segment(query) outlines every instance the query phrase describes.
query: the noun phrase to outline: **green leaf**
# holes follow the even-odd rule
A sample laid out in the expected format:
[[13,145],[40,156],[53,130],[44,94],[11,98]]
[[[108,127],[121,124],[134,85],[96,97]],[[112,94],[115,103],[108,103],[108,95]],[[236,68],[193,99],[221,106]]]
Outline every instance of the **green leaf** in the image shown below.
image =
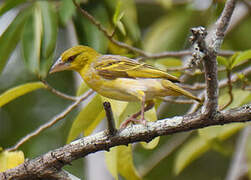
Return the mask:
[[41,9],[43,24],[43,31],[42,50],[42,55],[46,58],[47,58],[54,52],[57,36],[57,16],[56,11],[52,4],[53,3],[51,3],[47,1],[41,1],[40,0],[39,5]]
[[122,21],[125,26],[130,37],[136,42],[140,40],[140,29],[137,21],[137,10],[136,5],[134,0],[129,0],[125,1],[123,0],[122,3],[122,8],[126,16],[123,17]]
[[228,62],[227,58],[221,56],[217,56],[217,62],[221,65],[225,67],[228,67],[229,65],[229,60]]
[[[222,141],[228,138],[237,132],[245,126],[243,123],[237,123],[233,124],[229,124],[222,126],[214,126],[201,129],[198,130],[200,136],[206,140],[207,141],[211,141],[216,139]],[[249,98],[250,94],[250,92],[242,90],[233,90],[233,94],[234,98],[233,101],[229,107],[226,108],[228,109],[238,107],[244,104],[245,100]],[[221,106],[227,103],[229,94],[227,92],[219,97],[219,105]]]
[[118,173],[124,177],[125,179],[132,180],[137,180],[141,179],[138,174],[134,165],[133,160],[132,151],[132,147],[130,144],[128,147],[124,146],[119,146],[112,148],[110,152],[106,152],[105,155],[105,157],[108,169],[112,175],[115,179],[118,179]]
[[217,138],[221,141],[223,141],[230,137],[241,130],[241,129],[245,127],[245,124],[243,123],[233,123],[235,124],[230,124],[224,125],[220,131],[219,130]]
[[210,143],[215,140],[218,141],[223,141],[230,137],[234,134],[236,133],[244,127],[245,127],[245,124],[241,123],[236,123],[234,124],[229,124],[222,126],[216,126],[208,127],[203,129],[199,129],[199,134],[203,139],[209,143]]
[[199,157],[208,150],[209,150],[210,146],[210,144],[202,138],[201,138],[198,136],[191,139],[179,150],[175,159],[174,171],[177,176],[186,166],[187,166],[193,161]]
[[[77,137],[78,137],[83,131],[85,135],[89,135],[92,131],[104,117],[105,115],[105,113],[103,111],[102,100],[100,96],[101,95],[96,94],[85,106],[80,112],[74,121],[71,128],[67,139],[67,143],[71,142],[73,140]],[[90,129],[88,128],[93,127]],[[93,124],[94,122],[94,126]]]
[[[251,150],[251,134],[249,130],[246,144],[245,151],[246,159],[248,170],[248,176],[250,180],[251,177],[251,152],[250,154]],[[249,129],[250,130],[250,127],[246,127]]]
[[[182,66],[182,62],[181,59],[173,58],[165,58],[161,59],[154,61],[154,66],[160,68],[158,69],[166,70],[166,68],[171,67],[177,67]],[[175,76],[180,76],[181,74],[181,72],[171,72],[170,74],[174,75]]]
[[[232,124],[228,124],[223,126],[214,126],[201,129],[198,130],[199,134],[200,135],[196,137],[192,140],[191,140],[182,147],[175,161],[176,165],[175,166],[175,172],[176,174],[180,173],[183,169],[193,161],[198,158],[203,154],[210,149],[216,149],[220,147],[217,143],[221,142],[232,136],[234,134],[240,130],[244,127],[245,127],[245,124],[241,123],[236,123]],[[231,108],[238,107],[244,104],[246,100],[247,99],[251,100],[251,96],[249,91],[245,91],[241,90],[237,89],[239,90],[233,90],[234,99],[232,103],[227,109]],[[219,103],[220,105],[224,104],[229,101],[227,99],[226,101],[228,95],[227,92],[219,97]],[[226,151],[223,152],[226,153]]]
[[161,68],[161,67],[163,68],[170,67],[174,67],[181,66],[182,64],[182,63],[181,59],[175,58],[164,58],[156,60],[154,65]]
[[137,180],[141,179],[138,174],[134,165],[133,160],[132,149],[132,145],[128,145],[128,147],[124,146],[120,146],[116,147],[118,148],[118,170],[121,175],[126,179],[131,180]]
[[117,167],[118,161],[118,148],[116,147],[112,147],[114,148],[111,148],[109,152],[105,152],[105,162],[108,170],[111,174],[114,179],[117,180],[118,180],[118,165]]
[[249,50],[242,52],[238,53],[237,57],[234,59],[231,65],[231,68],[235,67],[237,65],[243,61],[250,59],[251,59],[251,50]]
[[6,104],[15,99],[30,92],[41,88],[45,88],[45,85],[43,83],[39,82],[34,82],[32,83],[28,83],[21,85],[15,87],[8,90],[1,94],[0,95],[0,107],[1,107]]
[[53,56],[56,44],[57,36],[57,27],[58,29],[57,16],[56,11],[52,3],[47,1],[40,1],[39,3],[40,9],[41,7],[42,19],[43,30],[42,43],[41,64],[40,71],[40,75],[43,77],[45,77],[53,61]]
[[24,153],[21,151],[16,151],[12,152],[6,151],[2,151],[4,152],[0,152],[0,172],[3,172],[7,170],[15,167],[23,163],[25,159],[24,158]]
[[3,14],[16,6],[17,6],[22,3],[26,2],[26,0],[6,0],[0,7],[0,16],[4,15]]
[[191,26],[190,21],[192,16],[191,12],[185,10],[183,11],[179,11],[175,13],[170,13],[170,14],[158,19],[154,24],[150,26],[149,30],[146,33],[142,41],[143,49],[148,52],[155,53],[162,52],[168,50],[177,50],[184,47],[184,40],[186,37],[188,32],[187,29]]
[[75,7],[72,1],[70,0],[62,0],[60,6],[59,10],[59,14],[60,22],[63,24],[61,25],[66,25],[67,23],[74,14],[75,12]]
[[229,61],[229,64],[228,69],[232,69],[234,66],[233,65],[236,58],[238,57],[239,53],[240,52],[237,52],[231,56],[228,61]]
[[[80,44],[86,44],[101,53],[106,53],[108,45],[108,40],[102,32],[87,19],[82,17],[79,13],[77,17],[75,20],[76,27],[76,31],[77,31]],[[97,20],[104,26],[107,27],[109,22],[109,18],[108,13],[104,5],[105,4],[98,2],[100,3],[95,3],[95,7],[90,8],[90,14],[92,14],[95,18]]]
[[173,3],[173,1],[171,0],[157,0],[158,3],[160,3],[160,5],[167,9],[170,9],[172,7]]
[[[145,113],[145,119],[148,121],[155,121],[157,120],[157,116],[155,108],[153,106],[153,108],[146,112]],[[149,143],[143,142],[141,142],[142,147],[144,147],[146,149],[153,149],[158,145],[160,137],[157,137],[155,138],[151,141]]]
[[101,121],[102,120],[105,118],[105,111],[101,111],[95,119],[95,120],[91,122],[89,126],[85,129],[84,130],[84,136],[86,136],[90,135],[93,131],[98,125]]
[[41,9],[38,3],[35,3],[32,10],[33,14],[28,19],[26,23],[24,28],[24,32],[22,38],[22,50],[24,58],[25,63],[28,68],[32,73],[37,74],[39,73],[40,55],[41,46],[42,32],[42,22]]
[[4,68],[10,55],[15,48],[19,40],[22,33],[23,27],[27,18],[30,14],[30,10],[28,9],[26,9],[17,15],[17,16],[13,21],[2,35],[1,34],[0,41],[0,55],[1,53],[0,60],[0,75]]
[[77,91],[76,96],[79,96],[86,92],[89,88],[84,81],[80,86]]
[[223,155],[227,157],[231,156],[233,152],[233,148],[232,145],[220,142],[221,141],[213,141],[212,146],[211,144],[211,149],[222,154]]
[[[248,101],[246,100],[251,100],[247,97],[250,97],[250,91],[243,90],[239,89],[235,89],[231,92],[233,93],[233,102],[226,108],[228,109],[238,107],[246,103]],[[227,93],[225,93],[219,97],[219,105],[221,106],[227,103],[228,101],[229,94]]]
[[[136,42],[140,40],[140,29],[137,20],[137,9],[134,0],[125,0],[127,1],[122,0],[105,0],[106,3],[112,12],[116,12],[117,6],[119,2],[120,1],[121,1],[121,10],[122,8],[125,15],[125,17],[124,15],[122,20],[121,18],[121,23],[125,28],[128,35],[130,39],[134,40]],[[123,30],[123,27],[122,28]]]
[[105,102],[110,102],[113,113],[116,128],[119,128],[121,117],[122,115],[125,111],[128,106],[128,102],[115,100],[113,99],[107,98],[102,96],[102,101]]
[[118,0],[117,3],[115,11],[113,18],[113,25],[114,23],[115,27],[118,27],[121,32],[124,36],[126,35],[126,31],[124,26],[122,22],[121,23],[121,19],[122,19],[124,15],[124,11],[121,11],[121,2],[122,1]]

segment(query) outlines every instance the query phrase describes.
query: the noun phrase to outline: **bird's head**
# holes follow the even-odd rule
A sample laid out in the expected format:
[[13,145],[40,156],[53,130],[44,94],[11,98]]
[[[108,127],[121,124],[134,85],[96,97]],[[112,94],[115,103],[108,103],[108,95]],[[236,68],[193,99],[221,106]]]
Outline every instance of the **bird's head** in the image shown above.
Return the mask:
[[78,45],[71,48],[62,53],[62,54],[59,58],[53,65],[50,70],[49,74],[56,72],[67,70],[74,70],[79,72],[82,69],[87,65],[89,64],[99,56],[101,55],[93,49],[87,46]]

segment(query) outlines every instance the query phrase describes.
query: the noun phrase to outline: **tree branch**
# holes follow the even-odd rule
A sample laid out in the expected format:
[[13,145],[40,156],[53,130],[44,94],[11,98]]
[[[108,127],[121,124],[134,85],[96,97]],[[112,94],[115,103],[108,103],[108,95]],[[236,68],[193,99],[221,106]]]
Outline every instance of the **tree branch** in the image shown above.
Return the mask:
[[55,89],[51,86],[44,80],[41,80],[41,82],[45,85],[46,89],[50,91],[54,94],[62,98],[73,101],[77,101],[77,97],[71,96],[63,93]]
[[[224,36],[228,26],[237,0],[228,0],[226,3],[222,13],[215,25],[215,28],[207,35],[205,43],[207,47],[203,49],[202,49],[205,54],[203,63],[204,65],[205,72],[206,88],[207,91],[205,104],[204,113],[210,116],[214,115],[218,109],[218,94],[217,67],[217,63],[216,59],[217,55],[217,51],[219,50],[224,38]],[[199,47],[202,48],[204,47]]]
[[[79,4],[75,1],[77,0],[73,0],[73,2],[75,6],[81,14],[83,16],[86,18],[102,32],[103,32],[106,37],[114,44],[118,46],[129,50],[133,52],[137,53],[143,57],[138,58],[138,60],[149,59],[157,59],[167,57],[181,57],[187,55],[191,55],[192,53],[192,51],[191,50],[173,51],[167,51],[165,52],[152,54],[144,51],[143,50],[130,45],[123,42],[117,40],[113,38],[113,33],[109,33],[107,29],[98,21],[90,14],[85,10],[81,8]],[[223,56],[229,56],[234,54],[234,52],[232,51],[219,51],[219,54]]]
[[104,150],[108,151],[112,147],[120,145],[128,145],[129,143],[133,143],[141,141],[149,142],[154,138],[158,136],[174,134],[174,133],[188,131],[214,125],[221,125],[236,122],[242,122],[251,121],[251,104],[238,108],[232,109],[227,111],[219,112],[210,119],[203,115],[194,115],[178,116],[161,120],[154,122],[148,122],[146,126],[140,124],[127,127],[127,128],[119,130],[114,136],[110,136],[107,131],[103,131],[96,134],[85,137],[52,151],[34,159],[26,161],[26,162],[12,169],[10,169],[0,174],[0,179],[7,179],[9,180],[13,179],[18,180],[30,178],[38,178],[47,177],[61,170],[62,167],[79,158],[98,151]]
[[[154,122],[148,122],[146,126],[140,125],[134,125],[117,131],[112,137],[107,130],[87,137],[82,138],[60,148],[49,152],[41,156],[26,162],[12,169],[6,171],[0,174],[0,179],[35,179],[51,177],[54,174],[60,172],[62,167],[81,157],[83,157],[91,153],[103,150],[108,150],[112,147],[120,145],[126,145],[141,141],[149,142],[154,138],[158,136],[174,134],[174,133],[188,131],[214,125],[220,125],[235,122],[240,122],[251,121],[251,104],[238,108],[226,111],[218,112],[218,93],[217,70],[217,66],[216,57],[222,42],[231,17],[235,6],[236,0],[228,0],[225,5],[224,9],[213,30],[206,36],[205,30],[201,28],[198,28],[193,31],[193,43],[196,45],[192,55],[197,57],[203,61],[205,71],[206,89],[206,100],[203,113],[182,116],[178,116],[168,119],[161,120]],[[165,57],[167,53],[169,53],[168,56],[173,52],[168,52],[163,53],[158,56],[147,53],[142,50],[116,40],[113,37],[106,29],[87,12],[84,10],[73,0],[74,3],[83,16],[87,17],[88,19],[102,31],[111,42],[121,47],[128,49],[145,57],[157,57],[155,58]],[[183,56],[185,51],[181,51]],[[173,54],[179,56],[179,54]]]
[[[192,85],[184,84],[180,84],[181,87],[185,89],[192,90],[201,90],[206,88],[206,84],[202,83],[196,83]],[[251,67],[249,67],[247,68],[242,70],[235,73],[235,75],[232,75],[231,79],[231,83],[234,83],[238,81],[239,80],[240,80],[239,76],[236,74],[243,74],[245,76],[249,75],[250,73],[251,75]],[[227,86],[228,84],[228,79],[226,78],[227,79],[220,80],[219,83],[219,87],[222,88]]]
[[52,126],[60,120],[62,119],[68,114],[75,108],[84,100],[88,98],[93,92],[94,91],[90,90],[83,95],[77,98],[78,99],[62,112],[54,117],[53,119],[42,125],[39,128],[32,132],[28,134],[24,137],[18,141],[16,145],[8,149],[8,151],[13,151],[18,149],[19,147],[32,138],[36,136],[46,129]]
[[114,135],[116,133],[117,129],[116,130],[114,122],[114,117],[112,111],[111,104],[108,102],[104,102],[103,104],[106,114],[108,125],[108,131],[110,135]]
[[229,69],[227,69],[227,77],[228,81],[227,79],[228,89],[228,93],[230,98],[227,104],[226,104],[221,107],[220,106],[220,110],[222,110],[229,106],[232,102],[233,100],[233,94],[232,90],[233,88],[231,78],[231,70]]

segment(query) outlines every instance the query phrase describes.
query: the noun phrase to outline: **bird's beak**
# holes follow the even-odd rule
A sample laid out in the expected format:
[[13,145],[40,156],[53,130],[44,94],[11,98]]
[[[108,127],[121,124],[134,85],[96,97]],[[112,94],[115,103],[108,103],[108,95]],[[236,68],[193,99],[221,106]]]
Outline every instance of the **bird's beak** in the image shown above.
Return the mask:
[[53,65],[50,70],[49,73],[50,74],[61,71],[66,70],[68,70],[70,66],[69,65],[69,64],[62,61],[61,56]]

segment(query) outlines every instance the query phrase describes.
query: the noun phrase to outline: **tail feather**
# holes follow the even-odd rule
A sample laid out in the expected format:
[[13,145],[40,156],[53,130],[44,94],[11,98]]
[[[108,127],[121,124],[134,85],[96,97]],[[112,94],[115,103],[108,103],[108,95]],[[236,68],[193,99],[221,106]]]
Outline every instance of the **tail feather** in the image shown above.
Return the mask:
[[183,95],[187,97],[195,100],[199,102],[200,103],[203,101],[189,92],[185,90],[173,83],[167,80],[162,80],[162,84],[165,88],[175,92],[178,94],[176,95]]

